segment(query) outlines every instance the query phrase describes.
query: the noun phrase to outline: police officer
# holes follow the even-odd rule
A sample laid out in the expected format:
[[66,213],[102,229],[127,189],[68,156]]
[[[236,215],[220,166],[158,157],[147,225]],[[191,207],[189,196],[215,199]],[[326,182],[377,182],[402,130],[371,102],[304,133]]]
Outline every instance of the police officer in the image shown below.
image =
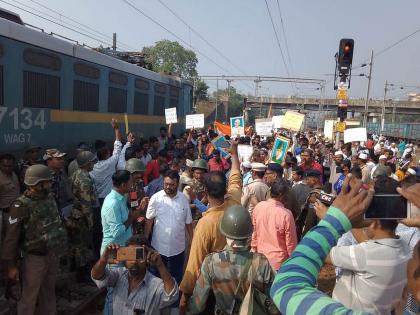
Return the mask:
[[205,187],[203,183],[204,179],[204,175],[208,170],[208,166],[207,162],[203,159],[195,159],[192,166],[193,177],[192,181],[190,185],[191,188],[196,195],[196,198],[200,200],[204,197],[205,191]]
[[261,163],[251,163],[252,171],[252,181],[248,184],[244,186],[241,201],[242,206],[246,208],[250,213],[252,217],[252,211],[258,202],[268,200],[270,188],[267,185],[263,180],[267,166]]
[[76,269],[78,281],[82,281],[90,279],[89,274],[90,264],[95,260],[94,253],[93,238],[94,216],[94,211],[99,212],[99,203],[93,180],[89,174],[97,160],[96,156],[91,151],[82,151],[77,155],[76,160],[79,167],[72,176],[72,192],[74,196],[74,203],[69,217],[66,223],[69,234],[72,269]]
[[145,217],[149,198],[145,196],[144,186],[143,179],[142,180],[145,169],[145,166],[139,159],[135,158],[131,158],[126,162],[125,169],[130,172],[130,180],[129,207],[134,210],[139,211],[139,216],[137,220],[133,226],[134,230],[134,234],[144,234]]
[[304,198],[304,202],[301,207],[301,210],[296,220],[296,227],[298,239],[300,239],[313,227],[317,224],[317,219],[316,214],[314,208],[315,203],[319,196],[322,190],[321,179],[321,174],[318,170],[310,169],[304,172],[304,179],[303,183],[296,186],[292,189],[298,196]]
[[18,163],[18,170],[19,174],[18,174],[21,187],[22,192],[23,191],[25,190],[24,177],[27,170],[30,166],[37,164],[42,164],[42,160],[40,156],[41,147],[37,145],[33,144],[26,146],[24,154],[22,158]]
[[[77,163],[77,158],[75,159],[69,163],[68,168],[68,176],[71,178],[76,171],[79,167],[79,166]],[[79,143],[77,148],[76,151],[76,157],[81,152],[90,150],[90,148],[86,143],[82,142],[80,143]]]
[[15,281],[19,280],[18,259],[23,251],[23,256],[21,272],[22,293],[18,303],[18,314],[40,314],[51,315],[56,314],[55,284],[58,267],[58,258],[66,249],[67,238],[65,229],[60,218],[55,200],[51,193],[52,175],[50,170],[45,165],[33,165],[27,169],[24,180],[27,189],[10,207],[5,239],[1,253],[1,258],[7,261],[8,271],[8,278]]
[[[205,196],[204,176],[208,170],[208,166],[207,162],[203,159],[196,159],[193,163],[191,169],[192,169],[193,177],[190,184],[184,188],[183,193],[190,199],[190,195],[194,195],[196,199],[197,199],[205,204],[207,204]],[[193,220],[198,220],[201,216],[200,212],[197,209],[195,203],[194,205],[194,200],[190,200],[192,213],[193,216]],[[188,191],[191,190],[192,194]]]
[[51,171],[53,176],[51,192],[52,192],[57,204],[60,214],[64,216],[71,211],[73,199],[71,188],[71,182],[67,175],[64,171],[65,157],[67,154],[56,149],[47,149],[43,157],[46,164]]
[[[226,238],[227,244],[223,251],[210,254],[204,259],[201,269],[200,275],[196,283],[190,303],[190,310],[192,314],[197,314],[203,311],[208,304],[207,300],[211,289],[213,290],[215,301],[215,314],[238,314],[245,295],[252,281],[254,287],[258,289],[268,297],[270,288],[274,278],[274,273],[266,257],[259,253],[250,253],[249,239],[253,229],[250,215],[246,208],[239,205],[233,205],[225,211],[218,229]],[[266,304],[271,306],[265,311],[269,313],[273,306],[269,299]]]

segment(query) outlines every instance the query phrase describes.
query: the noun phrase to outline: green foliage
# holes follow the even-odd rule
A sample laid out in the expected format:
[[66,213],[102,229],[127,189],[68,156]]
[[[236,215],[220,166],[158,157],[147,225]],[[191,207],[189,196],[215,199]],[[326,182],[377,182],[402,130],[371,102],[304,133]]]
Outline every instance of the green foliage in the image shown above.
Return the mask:
[[208,92],[209,86],[202,80],[198,80],[195,85],[195,89],[194,93],[195,97],[197,97],[198,100],[208,100]]
[[[219,100],[223,99],[227,99],[228,91],[229,93],[229,98],[228,117],[242,116],[243,114],[243,103],[245,95],[238,92],[235,88],[231,86],[229,90],[227,88],[225,89],[219,89],[218,92],[218,96]],[[213,97],[216,97],[216,92],[213,92]]]
[[185,48],[175,41],[163,40],[156,42],[154,46],[144,47],[142,51],[146,57],[146,62],[151,64],[154,71],[177,75],[191,81],[197,76],[197,66],[198,60],[194,51]]

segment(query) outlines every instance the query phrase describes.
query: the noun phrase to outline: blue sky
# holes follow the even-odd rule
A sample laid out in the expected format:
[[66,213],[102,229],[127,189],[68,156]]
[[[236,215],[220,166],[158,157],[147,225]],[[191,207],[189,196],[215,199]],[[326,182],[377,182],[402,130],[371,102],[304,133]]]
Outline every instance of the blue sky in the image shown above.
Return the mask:
[[[329,80],[325,95],[334,95],[331,76],[325,75],[334,73],[335,62],[333,57],[338,48],[340,38],[348,37],[355,39],[354,66],[358,66],[369,59],[371,49],[379,51],[419,28],[420,0],[393,1],[389,0],[361,0],[345,1],[323,0],[279,0],[290,56],[288,58],[276,0],[267,0],[291,76]],[[196,49],[202,52],[220,65],[221,69],[200,54],[198,68],[200,75],[246,75],[287,76],[264,0],[161,0],[228,58],[234,66],[199,38],[186,26],[175,17],[157,0],[128,0]],[[70,1],[56,0],[17,0],[4,0],[31,11],[38,9],[40,15],[48,14],[65,22],[74,23],[36,3],[46,6],[108,35],[110,43],[113,31],[118,34],[118,40],[131,47],[140,49],[162,39],[178,40],[172,35],[141,15],[121,0],[74,0]],[[383,98],[385,79],[392,83],[413,86],[420,85],[419,75],[420,71],[420,32],[374,59],[371,97]],[[99,42],[58,26],[0,1],[0,6],[19,13],[25,22],[42,27],[47,31],[61,34],[97,47]],[[303,95],[319,95],[314,86],[298,86],[298,91],[292,89],[291,85],[262,83],[261,93],[267,95],[290,95],[297,92]],[[354,76],[349,96],[362,97],[366,96],[367,78]],[[232,82],[233,86],[244,92],[254,93],[254,83]],[[394,90],[389,93],[389,97],[403,99],[412,88]],[[354,70],[354,74],[368,73],[368,67]],[[208,82],[211,87],[215,88],[215,82]],[[220,82],[221,88],[227,83]]]

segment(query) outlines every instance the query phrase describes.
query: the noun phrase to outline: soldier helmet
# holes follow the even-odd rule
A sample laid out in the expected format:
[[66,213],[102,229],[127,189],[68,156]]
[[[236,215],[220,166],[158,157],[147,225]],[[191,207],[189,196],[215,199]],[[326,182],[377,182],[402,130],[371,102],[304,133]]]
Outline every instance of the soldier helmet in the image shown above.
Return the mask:
[[135,158],[130,158],[126,163],[125,169],[131,173],[129,174],[132,174],[136,172],[143,172],[145,171],[145,167],[144,165],[139,159]]
[[82,167],[86,165],[91,162],[96,162],[97,160],[97,159],[96,155],[89,151],[83,151],[77,154],[76,160],[79,167]]
[[24,179],[24,183],[28,186],[33,186],[38,184],[39,182],[52,180],[53,178],[52,174],[50,170],[47,166],[41,164],[37,164],[29,167],[26,171]]
[[246,240],[251,236],[253,229],[251,218],[249,213],[243,206],[239,205],[234,205],[225,210],[225,211],[219,226],[220,232],[226,237],[230,239],[237,240]]
[[206,171],[208,170],[208,166],[207,162],[203,159],[198,159],[194,160],[194,161],[192,165],[192,170],[197,169],[202,169]]

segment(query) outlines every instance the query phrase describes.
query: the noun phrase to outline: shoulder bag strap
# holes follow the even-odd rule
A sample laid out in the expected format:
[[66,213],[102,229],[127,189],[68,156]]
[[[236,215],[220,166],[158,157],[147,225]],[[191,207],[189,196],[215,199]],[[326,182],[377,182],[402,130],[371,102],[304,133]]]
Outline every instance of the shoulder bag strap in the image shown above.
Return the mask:
[[234,293],[234,297],[237,298],[238,293],[241,286],[244,280],[247,278],[249,270],[251,266],[252,265],[253,265],[254,258],[254,254],[252,253],[251,253],[252,255],[250,259],[248,260],[246,265],[245,266],[244,270],[243,270],[241,275],[237,286]]

